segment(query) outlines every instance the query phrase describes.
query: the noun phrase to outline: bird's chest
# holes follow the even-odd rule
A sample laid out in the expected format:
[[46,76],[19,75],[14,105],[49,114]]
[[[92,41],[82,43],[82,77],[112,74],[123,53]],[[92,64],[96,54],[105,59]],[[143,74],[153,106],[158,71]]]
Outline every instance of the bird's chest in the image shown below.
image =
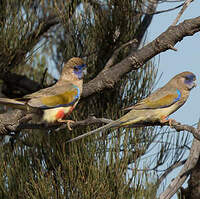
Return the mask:
[[181,107],[185,102],[186,101],[182,100],[170,106],[165,108],[159,109],[156,110],[156,114],[155,114],[157,118],[161,118],[165,116],[166,117],[167,117],[173,113]]
[[176,104],[174,104],[166,108],[159,109],[156,111],[157,113],[158,118],[160,118],[164,116],[168,117],[170,115],[174,112],[180,107],[178,103]]
[[60,120],[58,119],[63,119],[66,115],[71,113],[74,108],[74,106],[70,106],[68,107],[62,107],[51,109],[44,110],[43,116],[43,120],[49,123],[50,123]]

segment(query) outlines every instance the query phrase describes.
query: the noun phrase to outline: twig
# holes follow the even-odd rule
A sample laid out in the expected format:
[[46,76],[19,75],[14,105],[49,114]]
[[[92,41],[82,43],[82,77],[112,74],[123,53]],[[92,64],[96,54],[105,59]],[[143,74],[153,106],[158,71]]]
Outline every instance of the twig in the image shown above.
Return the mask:
[[114,51],[114,52],[110,58],[107,62],[103,70],[106,70],[111,67],[114,63],[114,62],[116,59],[121,49],[122,50],[124,48],[129,46],[133,44],[133,43],[137,43],[138,42],[137,39],[134,39],[122,45]]
[[45,68],[45,71],[43,73],[40,85],[41,85],[42,88],[44,88],[44,83],[47,71],[48,71],[48,68]]
[[164,10],[157,11],[153,13],[149,13],[149,14],[153,14],[154,15],[163,13],[175,10],[183,6],[185,4],[183,3],[173,8],[168,9]]
[[[34,124],[32,123],[27,123],[32,119],[33,115],[34,114],[28,114],[24,112],[19,110],[15,110],[15,112],[9,112],[8,116],[7,113],[3,114],[0,114],[0,134],[2,135],[9,134],[9,132],[18,131],[25,129],[43,129],[54,130],[58,131],[64,129],[66,129],[67,125],[58,123],[53,124],[39,123]],[[105,118],[97,118],[94,116],[89,116],[87,119],[73,123],[71,125],[72,129],[73,128],[80,126],[86,126],[96,124],[108,123],[113,122],[113,120]],[[183,125],[175,121],[171,122],[171,127],[175,129],[179,132],[180,131],[187,131],[193,134],[194,137],[198,140],[200,140],[200,130],[188,125]],[[163,124],[158,122],[154,123],[146,122],[142,122],[144,123],[138,123],[126,128],[132,128],[150,126],[170,126],[169,123]],[[15,115],[15,117],[19,119],[15,120],[10,120],[11,115]]]
[[[81,121],[77,121],[77,122],[71,124],[71,128],[72,126],[73,128],[79,126],[86,126],[95,124],[99,124],[106,123],[106,124],[111,122],[114,121],[109,119],[103,118],[97,118],[94,116],[90,116],[86,119]],[[56,129],[56,131],[58,131],[67,127],[67,124],[63,124],[62,126]]]
[[[67,129],[67,124],[60,123],[48,124],[43,122],[37,123],[27,123],[32,119],[33,115],[34,114],[26,114],[25,112],[18,110],[14,110],[16,111],[9,114],[15,114],[16,118],[18,118],[18,120],[14,122],[14,121],[4,118],[3,114],[0,115],[0,135],[13,135],[10,133],[15,132],[25,129],[40,129],[53,130],[58,131],[63,129]],[[97,118],[94,116],[89,116],[87,119],[70,124],[72,125],[70,126],[74,128],[80,126],[86,126],[96,124],[109,123],[113,121],[113,120],[108,119],[104,118]]]
[[140,45],[148,28],[151,23],[153,18],[153,14],[148,14],[150,13],[154,13],[156,10],[158,5],[158,1],[160,0],[152,0],[154,1],[149,1],[147,9],[147,13],[145,13],[145,15],[142,21],[137,29],[137,31],[135,35],[135,40],[136,38],[138,42],[137,42],[135,46],[134,44],[131,51],[132,53],[136,51]]
[[120,80],[122,76],[133,70],[136,70],[142,67],[145,62],[149,61],[153,57],[158,54],[167,50],[170,49],[170,46],[174,46],[178,42],[182,40],[186,36],[190,36],[195,33],[200,31],[200,17],[195,17],[197,18],[186,20],[176,26],[171,26],[163,33],[153,41],[148,44],[142,48],[138,50],[133,52],[130,56],[126,58],[119,63],[106,70],[101,71],[96,77],[86,84],[84,84],[83,90],[82,97],[88,97],[88,96],[101,91],[106,88],[112,88],[116,82]]
[[178,22],[181,16],[186,9],[193,0],[186,0],[184,3],[183,7],[182,8],[178,14],[176,18],[172,24],[172,26],[175,26]]
[[176,162],[168,168],[166,170],[157,181],[156,184],[159,185],[160,185],[162,181],[166,178],[166,176],[176,168],[181,166],[185,164],[186,160],[187,159],[180,161]]
[[200,141],[200,130],[199,128],[197,129],[192,126],[187,125],[183,125],[179,123],[175,122],[172,122],[172,126],[175,130],[176,129],[177,132],[183,131],[187,131],[193,134],[193,135],[196,139]]
[[[82,98],[87,97],[93,94],[114,86],[114,84],[120,80],[122,76],[133,70],[139,69],[145,63],[149,60],[156,55],[169,49],[169,45],[174,46],[177,42],[181,41],[184,37],[193,35],[195,33],[200,31],[200,16],[192,19],[186,20],[176,26],[171,26],[163,33],[157,38],[142,48],[138,50],[133,53],[128,57],[121,61],[120,63],[116,64],[107,70],[99,73],[96,78],[95,78],[86,84],[84,84]],[[7,127],[12,117],[13,123],[17,123],[19,119],[15,114],[6,114],[0,115],[0,132],[5,133]],[[27,83],[24,83],[23,78],[20,82],[18,81],[20,85],[25,85],[27,88]],[[7,80],[12,81],[14,78],[7,78]],[[29,88],[31,88],[36,84],[32,83],[34,85]],[[197,137],[199,135],[194,135]]]

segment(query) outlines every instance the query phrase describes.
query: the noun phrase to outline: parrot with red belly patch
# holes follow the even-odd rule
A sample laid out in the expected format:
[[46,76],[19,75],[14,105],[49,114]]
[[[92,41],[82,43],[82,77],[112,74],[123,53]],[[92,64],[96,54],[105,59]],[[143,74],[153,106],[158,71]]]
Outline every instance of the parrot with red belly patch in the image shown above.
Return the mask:
[[71,113],[75,107],[79,100],[82,92],[83,78],[83,71],[86,67],[82,59],[78,57],[71,58],[66,64],[65,62],[60,78],[55,85],[38,91],[28,95],[25,95],[23,98],[17,99],[0,98],[0,103],[19,109],[21,109],[29,111],[36,112],[35,110],[41,110],[42,114],[42,120],[48,123],[59,122],[65,122],[68,124],[68,128],[71,130],[70,126],[71,120],[64,120],[65,116]]

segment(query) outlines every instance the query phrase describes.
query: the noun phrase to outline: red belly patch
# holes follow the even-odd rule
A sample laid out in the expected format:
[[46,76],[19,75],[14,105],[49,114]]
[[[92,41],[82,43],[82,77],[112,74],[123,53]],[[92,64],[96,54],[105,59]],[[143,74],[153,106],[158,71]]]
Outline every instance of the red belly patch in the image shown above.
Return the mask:
[[62,109],[58,111],[56,115],[56,119],[62,119],[65,115],[64,110]]

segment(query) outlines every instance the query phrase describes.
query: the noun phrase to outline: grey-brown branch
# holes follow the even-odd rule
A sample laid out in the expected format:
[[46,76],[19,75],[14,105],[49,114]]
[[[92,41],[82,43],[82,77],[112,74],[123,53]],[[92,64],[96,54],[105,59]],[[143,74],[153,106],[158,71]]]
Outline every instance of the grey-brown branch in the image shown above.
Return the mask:
[[[180,41],[186,36],[190,36],[200,31],[200,16],[195,18],[187,20],[183,22],[176,26],[171,26],[163,33],[154,40],[142,48],[134,52],[128,57],[123,60],[119,63],[106,70],[102,70],[97,76],[97,77],[92,80],[84,85],[82,97],[83,98],[87,97],[93,94],[103,90],[107,88],[113,87],[116,82],[120,80],[121,77],[132,70],[136,70],[140,68],[149,60],[156,55],[169,49],[174,49],[174,45]],[[14,131],[27,128],[36,128],[34,125],[30,126],[27,124],[26,119],[24,120],[20,119],[23,117],[19,114],[16,114],[16,110],[11,113],[0,114],[0,131],[3,135],[7,132]],[[197,134],[195,133],[194,129],[189,129],[195,136],[199,138]],[[29,114],[27,121],[31,119]],[[187,125],[183,126],[188,129]]]
[[[36,129],[53,130],[58,131],[64,129],[68,130],[67,129],[67,124],[57,123],[59,124],[53,124],[39,123],[35,124],[31,123],[31,120],[33,115],[31,114],[25,114],[23,111],[17,110],[2,114],[0,114],[0,135],[9,135],[13,132],[19,132],[20,130],[27,129]],[[100,124],[104,125],[105,124],[112,122],[114,120],[103,118],[97,118],[94,116],[90,116],[86,119],[81,121],[75,121],[77,122],[71,124],[71,127],[74,128],[82,126],[86,126]],[[200,140],[200,131],[194,127],[192,126],[187,125],[183,125],[175,121],[173,121],[171,125],[172,128],[179,132],[182,131],[187,131],[193,134],[194,137],[198,140]],[[169,122],[165,124],[157,122],[158,123],[149,123],[143,122],[145,123],[139,123],[132,126],[130,127],[132,128],[148,126],[170,126]],[[10,114],[10,117],[6,117],[9,116]],[[15,118],[14,120],[12,119]]]

